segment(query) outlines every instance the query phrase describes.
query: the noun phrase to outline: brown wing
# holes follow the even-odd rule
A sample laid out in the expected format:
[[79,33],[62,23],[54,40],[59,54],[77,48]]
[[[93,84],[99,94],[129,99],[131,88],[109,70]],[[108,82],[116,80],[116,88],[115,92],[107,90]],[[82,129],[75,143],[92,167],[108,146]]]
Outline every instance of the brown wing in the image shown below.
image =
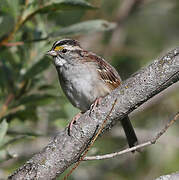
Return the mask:
[[116,88],[121,84],[121,80],[119,75],[115,69],[108,63],[104,60],[98,56],[92,53],[88,53],[86,52],[83,57],[84,57],[84,61],[88,62],[92,62],[97,63],[98,68],[97,71],[98,71],[101,78],[111,90],[115,89]]

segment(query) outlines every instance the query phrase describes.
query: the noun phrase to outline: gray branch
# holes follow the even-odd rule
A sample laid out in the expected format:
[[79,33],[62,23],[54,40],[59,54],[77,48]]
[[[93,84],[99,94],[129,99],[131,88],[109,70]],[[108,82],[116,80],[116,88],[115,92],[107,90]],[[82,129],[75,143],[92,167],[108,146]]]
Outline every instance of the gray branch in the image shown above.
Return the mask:
[[62,173],[70,166],[74,163],[77,162],[80,156],[88,145],[91,139],[96,131],[97,127],[100,127],[108,114],[114,102],[117,97],[117,103],[116,103],[112,112],[105,126],[105,130],[110,128],[114,125],[121,119],[128,114],[145,102],[171,85],[179,80],[179,47],[166,54],[164,57],[154,60],[151,64],[137,72],[131,77],[125,81],[123,83],[120,87],[116,89],[109,95],[102,99],[101,104],[89,115],[89,111],[83,114],[77,122],[73,127],[71,136],[69,136],[66,129],[58,133],[56,137],[40,152],[36,154],[28,161],[8,178],[10,180],[19,180],[26,179],[30,180],[35,179],[41,180],[42,179],[50,180],[53,179]]
[[179,172],[175,172],[177,173],[168,174],[168,175],[161,176],[158,178],[154,180],[178,180],[179,178]]

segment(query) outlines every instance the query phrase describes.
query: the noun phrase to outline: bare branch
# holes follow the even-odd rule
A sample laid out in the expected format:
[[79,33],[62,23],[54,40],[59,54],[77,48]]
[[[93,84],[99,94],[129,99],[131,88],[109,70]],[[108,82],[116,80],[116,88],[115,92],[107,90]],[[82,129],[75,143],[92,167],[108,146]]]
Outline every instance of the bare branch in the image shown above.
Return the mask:
[[125,0],[120,7],[116,18],[118,23],[118,25],[119,27],[121,23],[125,22],[128,17],[143,3],[144,3],[144,0]]
[[177,173],[167,174],[169,175],[159,176],[161,177],[154,179],[157,180],[178,180],[179,178],[179,172],[175,172]]
[[139,7],[143,4],[145,0],[124,0],[122,4],[121,3],[120,7],[118,11],[118,14],[116,16],[117,27],[114,29],[110,42],[110,46],[114,47],[118,47],[119,46],[115,46],[120,42],[121,36],[121,29],[122,29],[124,24],[130,17],[138,8]]
[[92,156],[86,157],[83,159],[84,161],[91,160],[100,160],[113,158],[117,156],[131,152],[153,144],[156,143],[156,142],[167,130],[179,117],[179,112],[178,112],[173,119],[168,122],[170,123],[167,123],[165,127],[152,139],[151,140],[144,143],[143,143],[131,148],[128,148],[119,152],[112,153],[103,155]]
[[125,81],[120,87],[116,89],[110,94],[101,100],[101,103],[89,117],[89,111],[88,111],[82,115],[74,126],[73,131],[71,136],[68,135],[67,128],[64,130],[58,133],[56,137],[40,152],[36,154],[12,175],[8,179],[18,180],[27,179],[46,179],[48,180],[53,179],[64,172],[69,166],[78,161],[82,153],[83,153],[91,139],[94,135],[95,130],[98,125],[100,128],[110,110],[114,101],[117,97],[117,102],[107,121],[105,125],[105,129],[108,129],[117,123],[121,119],[131,112],[139,106],[157,94],[179,80],[179,48],[176,48],[168,53],[160,59],[154,60],[151,64],[137,72],[137,73],[130,78]]

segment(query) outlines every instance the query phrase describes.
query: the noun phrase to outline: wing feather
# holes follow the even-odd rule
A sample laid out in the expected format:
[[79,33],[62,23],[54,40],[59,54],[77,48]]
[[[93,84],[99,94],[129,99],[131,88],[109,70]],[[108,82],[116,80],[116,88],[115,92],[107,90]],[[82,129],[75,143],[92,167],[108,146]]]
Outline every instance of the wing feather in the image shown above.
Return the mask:
[[101,78],[110,89],[112,90],[118,87],[121,83],[121,79],[117,71],[108,63],[103,59],[95,54],[91,53],[89,53],[86,51],[83,55],[84,61],[87,62],[93,62],[97,64],[98,68],[97,70]]

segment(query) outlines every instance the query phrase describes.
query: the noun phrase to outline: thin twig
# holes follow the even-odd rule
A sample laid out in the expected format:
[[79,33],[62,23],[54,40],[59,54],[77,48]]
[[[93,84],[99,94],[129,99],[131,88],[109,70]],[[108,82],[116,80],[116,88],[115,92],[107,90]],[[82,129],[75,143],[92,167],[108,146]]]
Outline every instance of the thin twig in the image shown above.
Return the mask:
[[1,118],[9,113],[16,112],[18,110],[23,108],[23,106],[16,107],[12,109],[9,110],[8,108],[10,104],[15,100],[13,99],[18,99],[26,92],[24,91],[27,85],[28,84],[24,81],[20,83],[19,87],[19,91],[17,95],[16,95],[12,93],[9,94],[6,99],[3,105],[2,106],[1,110],[0,111],[0,119],[3,119]]
[[13,46],[19,46],[24,44],[23,42],[19,42],[9,43],[9,41],[13,39],[15,34],[16,34],[17,31],[21,28],[24,23],[25,19],[22,19],[24,11],[25,11],[29,3],[29,0],[26,0],[25,3],[24,7],[23,7],[21,12],[13,29],[7,36],[6,38],[2,39],[2,41],[0,41],[0,46],[12,47]]
[[[110,47],[118,47],[119,45],[120,40],[121,42],[121,37],[123,38],[123,36],[121,36],[121,32],[121,31],[124,26],[126,21],[130,18],[133,13],[137,11],[138,7],[139,7],[143,4],[145,0],[126,0],[122,1],[122,2],[119,7],[118,14],[117,13],[115,22],[117,22],[117,26],[116,27],[112,33],[112,36],[110,42]],[[123,43],[125,41],[123,40],[122,40]]]
[[5,115],[8,109],[9,104],[13,101],[14,97],[15,97],[14,94],[13,95],[12,93],[8,95],[7,98],[2,106],[0,113],[0,119]]
[[19,16],[19,17],[16,24],[15,25],[12,31],[8,34],[6,38],[2,39],[2,41],[0,41],[0,46],[6,46],[6,45],[8,42],[9,41],[13,39],[14,37],[14,36],[21,26],[23,22],[21,17],[23,16]]
[[79,160],[70,171],[63,179],[63,180],[67,180],[67,179],[72,173],[79,165],[84,159],[86,155],[91,148],[98,137],[99,135],[102,131],[105,125],[105,124],[107,121],[114,108],[114,107],[117,102],[117,98],[116,98],[112,106],[112,107],[106,117],[97,133],[91,141],[91,142],[87,149],[85,150],[83,155],[81,156]]
[[35,39],[23,41],[11,42],[7,42],[4,44],[2,45],[8,47],[21,46],[27,43],[34,43],[42,41],[45,41],[49,39],[50,37],[51,36],[46,36],[46,37]]
[[117,15],[116,21],[117,21],[119,27],[123,22],[125,22],[128,17],[144,2],[144,0],[126,0],[124,1],[123,2],[120,7],[119,12]]
[[179,111],[174,117],[173,119],[169,121],[163,129],[152,139],[151,140],[144,143],[138,145],[131,148],[128,148],[119,152],[112,153],[103,155],[99,155],[95,156],[84,157],[83,161],[92,160],[100,160],[113,158],[120,155],[134,151],[142,148],[156,143],[156,142],[167,130],[179,117]]
[[179,117],[179,112],[177,112],[173,119],[169,121],[161,131],[151,140],[152,145],[153,144],[155,144],[158,139],[162,136],[173,123],[176,122],[176,121]]
[[21,12],[14,27],[12,31],[8,34],[7,35],[5,38],[0,41],[0,46],[13,46],[22,45],[21,41],[19,44],[18,42],[14,43],[9,43],[9,41],[11,41],[14,37],[17,32],[24,24],[28,19],[28,16],[26,16],[23,20],[23,15],[29,3],[29,2],[30,1],[26,0],[25,3],[24,7],[23,7]]
[[4,44],[3,45],[7,47],[21,46],[24,45],[24,42],[20,41],[18,42],[7,42]]

